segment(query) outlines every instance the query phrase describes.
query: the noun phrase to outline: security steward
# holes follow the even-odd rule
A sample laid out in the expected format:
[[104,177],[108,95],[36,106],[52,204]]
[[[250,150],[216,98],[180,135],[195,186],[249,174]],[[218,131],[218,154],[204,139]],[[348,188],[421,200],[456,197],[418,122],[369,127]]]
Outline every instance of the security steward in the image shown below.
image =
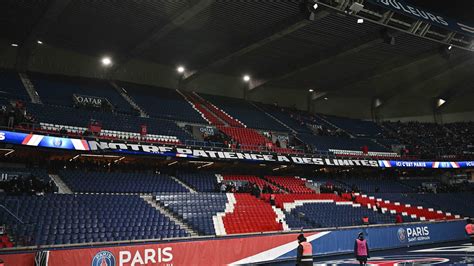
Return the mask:
[[465,227],[465,230],[467,234],[470,238],[472,246],[473,244],[474,246],[474,224],[472,220],[468,218],[467,223]]
[[360,265],[367,265],[367,261],[370,256],[369,255],[369,250],[368,246],[367,241],[364,237],[364,236],[363,232],[360,232],[357,239],[355,240],[354,249],[354,254],[357,260],[359,261]]
[[299,244],[297,250],[297,265],[300,266],[312,266],[313,264],[313,256],[312,247],[311,243],[307,242],[307,240],[302,233],[297,238]]

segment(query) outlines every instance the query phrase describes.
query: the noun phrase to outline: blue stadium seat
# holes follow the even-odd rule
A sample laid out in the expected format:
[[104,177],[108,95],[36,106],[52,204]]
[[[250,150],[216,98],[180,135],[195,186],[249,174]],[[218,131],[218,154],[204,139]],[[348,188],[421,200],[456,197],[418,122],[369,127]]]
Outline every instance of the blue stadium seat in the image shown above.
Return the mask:
[[[33,239],[34,243],[39,245],[93,242],[141,239],[155,239],[161,235],[170,237],[189,236],[189,234],[138,196],[112,195],[84,195],[62,194],[48,194],[44,196],[9,196],[0,202],[13,210],[18,206],[18,215],[24,224],[19,224],[10,216],[4,216],[1,220],[9,225],[16,224],[16,236]],[[155,234],[151,234],[146,228],[143,221],[152,217],[154,225],[168,224],[168,227],[158,226]],[[119,211],[122,216],[120,220],[125,226],[121,226],[108,221],[118,221],[114,218],[108,219],[115,216]],[[66,229],[67,224],[72,224],[73,229]],[[182,232],[175,235],[175,231]],[[77,221],[76,225],[71,223]],[[125,234],[126,230],[130,234]]]
[[130,173],[114,173],[90,172],[63,170],[60,175],[65,183],[75,192],[99,192],[122,193],[142,193],[165,192],[189,192],[183,186],[166,175],[162,174]]

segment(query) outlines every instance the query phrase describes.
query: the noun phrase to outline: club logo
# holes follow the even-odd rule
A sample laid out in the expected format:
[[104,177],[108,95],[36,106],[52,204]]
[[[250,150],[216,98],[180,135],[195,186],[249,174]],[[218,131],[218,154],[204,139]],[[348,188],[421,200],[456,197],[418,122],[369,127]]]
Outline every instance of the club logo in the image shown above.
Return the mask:
[[53,141],[53,145],[56,147],[61,147],[62,145],[62,140],[59,138],[54,138]]
[[93,258],[91,266],[114,266],[116,265],[116,261],[114,256],[111,252],[107,251],[99,251]]
[[398,238],[400,242],[405,242],[407,238],[406,230],[403,228],[399,228],[397,232]]

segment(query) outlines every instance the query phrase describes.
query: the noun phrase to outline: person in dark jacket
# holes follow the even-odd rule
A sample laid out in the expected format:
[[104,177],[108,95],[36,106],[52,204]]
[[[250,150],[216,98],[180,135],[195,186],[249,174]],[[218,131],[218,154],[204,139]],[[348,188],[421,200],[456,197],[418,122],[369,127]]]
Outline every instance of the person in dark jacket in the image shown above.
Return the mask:
[[370,258],[368,245],[366,239],[365,241],[363,232],[360,232],[357,239],[355,240],[354,249],[354,253],[357,260],[359,261],[360,265],[367,265],[367,259]]
[[312,266],[313,264],[313,258],[312,247],[311,243],[307,242],[307,240],[302,233],[297,238],[299,244],[297,250],[297,264],[295,265],[302,266]]

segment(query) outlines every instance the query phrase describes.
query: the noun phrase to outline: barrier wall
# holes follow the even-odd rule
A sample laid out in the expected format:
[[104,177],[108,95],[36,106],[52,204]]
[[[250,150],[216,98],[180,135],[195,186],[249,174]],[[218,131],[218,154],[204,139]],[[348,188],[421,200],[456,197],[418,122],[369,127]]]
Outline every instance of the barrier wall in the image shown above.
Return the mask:
[[[48,265],[55,266],[72,265],[112,266],[119,265],[133,266],[142,265],[214,265],[256,263],[275,260],[294,259],[296,255],[297,242],[296,238],[299,233],[285,233],[280,234],[241,236],[201,240],[195,240],[150,244],[89,248],[77,248],[53,250],[49,251]],[[353,252],[354,242],[359,232],[363,231],[368,241],[370,249],[390,249],[415,245],[462,240],[468,238],[464,231],[465,221],[452,221],[448,222],[422,223],[386,226],[380,226],[313,232],[306,232],[305,236],[313,246],[313,252],[315,256]],[[4,254],[0,254],[0,259],[5,260],[5,265],[26,266],[34,265],[34,253],[14,254]]]
[[312,155],[285,155],[273,153],[255,152],[246,152],[218,151],[202,149],[177,147],[164,145],[154,145],[119,142],[100,141],[58,137],[35,134],[30,134],[0,130],[0,143],[28,146],[86,152],[95,152],[123,154],[163,156],[170,157],[194,159],[228,161],[266,162],[299,165],[340,166],[386,168],[392,167],[401,168],[441,168],[445,169],[458,168],[474,168],[474,161],[456,161],[404,161],[352,159],[340,159],[316,157]]

